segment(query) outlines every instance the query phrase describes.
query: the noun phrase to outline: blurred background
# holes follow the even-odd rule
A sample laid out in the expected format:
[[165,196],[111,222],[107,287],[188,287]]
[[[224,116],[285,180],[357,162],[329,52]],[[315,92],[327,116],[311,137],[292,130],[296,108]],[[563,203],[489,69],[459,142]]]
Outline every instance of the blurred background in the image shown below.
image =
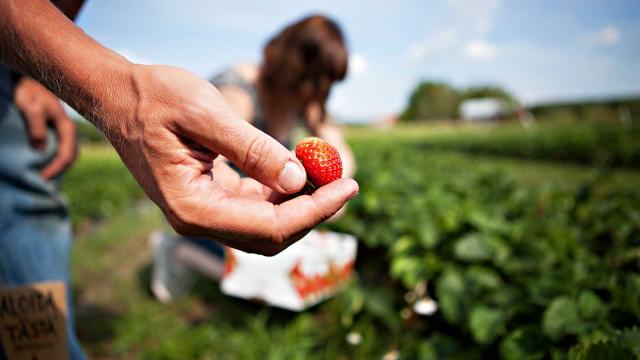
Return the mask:
[[317,12],[335,19],[345,32],[350,53],[348,76],[331,94],[327,108],[341,126],[357,158],[361,192],[340,221],[324,227],[358,237],[357,275],[343,293],[300,314],[226,297],[211,280],[201,279],[187,299],[162,306],[149,293],[151,253],[146,239],[153,230],[165,227],[160,212],[144,195],[108,143],[92,127],[78,118],[82,155],[64,179],[64,192],[69,197],[76,235],[72,261],[79,337],[91,358],[332,358],[434,359],[443,358],[630,358],[640,353],[640,179],[640,4],[636,1],[509,1],[505,0],[379,1],[187,1],[95,1],[88,1],[76,21],[90,35],[136,63],[179,65],[207,79],[236,61],[259,63],[264,42],[288,23]]

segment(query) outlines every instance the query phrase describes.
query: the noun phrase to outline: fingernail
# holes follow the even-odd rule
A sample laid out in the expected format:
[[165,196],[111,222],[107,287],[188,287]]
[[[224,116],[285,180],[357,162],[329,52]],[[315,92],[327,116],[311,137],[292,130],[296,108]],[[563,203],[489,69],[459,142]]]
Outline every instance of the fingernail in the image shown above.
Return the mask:
[[304,185],[305,179],[305,175],[304,171],[301,166],[296,163],[292,161],[286,162],[286,164],[280,174],[278,181],[279,185],[286,191],[295,191],[300,189]]

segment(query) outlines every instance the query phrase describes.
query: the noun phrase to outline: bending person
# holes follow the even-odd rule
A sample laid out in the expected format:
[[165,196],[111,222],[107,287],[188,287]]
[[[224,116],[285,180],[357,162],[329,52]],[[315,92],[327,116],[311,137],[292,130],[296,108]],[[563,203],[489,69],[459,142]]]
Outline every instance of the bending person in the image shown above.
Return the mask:
[[[261,65],[238,64],[215,76],[211,81],[219,90],[234,111],[254,126],[270,135],[284,146],[290,148],[295,128],[300,125],[313,135],[324,139],[336,147],[343,161],[344,177],[354,176],[355,164],[353,154],[344,140],[340,129],[334,125],[325,108],[325,104],[333,84],[347,76],[348,53],[342,31],[334,21],[322,16],[311,16],[289,25],[271,39],[264,48]],[[186,293],[193,283],[194,270],[214,279],[218,279],[222,273],[224,253],[221,245],[195,237],[182,237],[156,232],[151,239],[155,248],[154,266],[151,286],[155,295],[160,301],[169,302]],[[242,170],[234,167],[240,176],[244,176]]]

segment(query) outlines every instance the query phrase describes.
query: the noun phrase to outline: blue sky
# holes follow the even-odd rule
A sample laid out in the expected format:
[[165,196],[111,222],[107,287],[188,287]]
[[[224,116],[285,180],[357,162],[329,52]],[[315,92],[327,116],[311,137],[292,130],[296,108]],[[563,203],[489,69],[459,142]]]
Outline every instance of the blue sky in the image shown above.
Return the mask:
[[259,62],[264,42],[286,24],[310,13],[321,13],[336,19],[342,26],[347,36],[352,57],[349,77],[334,89],[328,108],[340,118],[366,121],[401,111],[413,87],[419,80],[441,80],[459,87],[489,84],[504,86],[527,104],[557,100],[630,95],[640,95],[640,0],[558,0],[554,1],[496,0],[436,0],[432,1],[386,0],[353,1],[345,0],[308,1],[304,0],[232,1],[199,0],[185,1],[151,0],[126,1],[89,0],[78,18],[78,24],[88,33],[107,46],[136,62],[169,64],[186,68],[203,77],[209,77],[234,62]]

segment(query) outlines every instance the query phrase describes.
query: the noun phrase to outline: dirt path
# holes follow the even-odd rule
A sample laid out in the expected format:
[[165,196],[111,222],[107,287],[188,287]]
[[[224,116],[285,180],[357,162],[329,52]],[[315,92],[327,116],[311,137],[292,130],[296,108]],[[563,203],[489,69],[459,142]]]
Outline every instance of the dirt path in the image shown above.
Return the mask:
[[114,353],[113,339],[119,319],[129,311],[133,300],[130,295],[149,297],[148,287],[141,283],[148,278],[148,270],[152,255],[146,239],[152,231],[163,226],[160,213],[150,204],[145,202],[136,207],[98,224],[76,238],[72,258],[72,269],[76,307],[76,314],[78,334],[89,357],[93,359],[112,359],[133,358],[135,354]]

